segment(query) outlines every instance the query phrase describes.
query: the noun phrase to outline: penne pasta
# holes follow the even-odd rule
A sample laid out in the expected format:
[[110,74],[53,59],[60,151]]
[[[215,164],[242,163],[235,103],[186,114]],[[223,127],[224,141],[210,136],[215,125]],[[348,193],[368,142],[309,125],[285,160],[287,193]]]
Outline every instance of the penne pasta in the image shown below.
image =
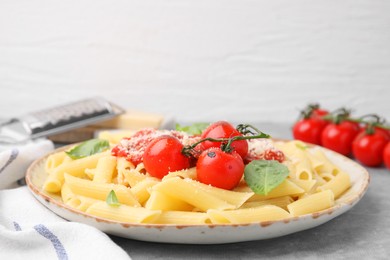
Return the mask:
[[134,186],[130,189],[140,203],[142,204],[148,200],[150,196],[150,189],[159,182],[156,178],[147,178],[139,182]]
[[109,155],[111,156],[108,156],[102,157],[98,159],[97,165],[94,171],[93,181],[96,182],[105,183],[109,183],[113,182],[111,181],[114,176],[114,172],[116,167],[116,161],[117,163],[116,157]]
[[253,201],[249,201],[244,203],[241,207],[242,208],[253,208],[261,206],[270,205],[278,206],[279,207],[285,210],[287,210],[287,205],[293,202],[294,200],[289,196],[281,196],[283,197],[278,197],[270,199],[265,200]]
[[75,177],[66,173],[64,177],[65,177],[65,182],[69,187],[73,193],[84,196],[88,196],[92,198],[101,200],[105,200],[110,191],[113,190],[118,198],[119,202],[127,205],[134,206],[140,206],[140,204],[130,189],[122,185],[117,184],[113,184],[99,183],[88,180]]
[[42,188],[46,191],[54,193],[59,192],[64,181],[64,174],[67,173],[74,176],[81,177],[85,176],[85,169],[90,168],[95,168],[97,164],[98,159],[109,154],[109,152],[104,152],[76,160],[72,160],[72,161],[65,164],[62,164],[55,168],[49,175]]
[[288,210],[292,216],[298,216],[316,212],[319,211],[332,207],[334,204],[334,195],[332,191],[330,190],[326,190],[321,192],[320,192],[309,195],[292,203],[287,206]]
[[272,221],[284,219],[290,217],[290,214],[285,210],[279,207],[272,205],[266,205],[258,207],[233,210],[217,210],[211,209],[207,211],[208,216],[209,214],[210,219],[213,224],[219,224],[242,223],[249,223],[265,221]]
[[254,194],[251,198],[247,199],[250,201],[265,200],[278,197],[290,195],[297,195],[301,194],[305,192],[305,190],[298,186],[298,185],[287,179],[285,181],[281,183],[281,184],[266,195]]
[[65,203],[73,208],[77,209],[84,212],[92,205],[100,201],[89,197],[81,196],[75,196],[69,200]]
[[221,209],[221,210],[238,208],[236,206],[225,201],[213,195],[206,192],[200,192],[198,182],[188,179],[182,179],[178,177],[169,178],[154,186],[153,189],[161,192],[177,199],[184,201],[193,206],[203,211],[207,211],[209,209]]
[[68,157],[64,151],[60,152],[59,152],[52,154],[49,156],[48,157],[45,164],[45,170],[48,172],[52,171],[53,169],[57,167],[63,163],[65,158]]
[[145,208],[156,210],[171,211],[192,211],[195,207],[191,205],[183,200],[173,197],[162,192],[157,190],[152,190],[149,198],[145,204]]
[[[341,197],[351,186],[350,176],[330,161],[322,150],[298,141],[290,142],[277,142],[277,146],[285,155],[286,159],[283,163],[288,169],[289,173],[286,179],[266,195],[255,194],[247,184],[248,179],[242,178],[238,186],[231,190],[222,189],[205,184],[197,180],[197,167],[167,173],[162,179],[154,178],[147,172],[143,163],[135,165],[125,157],[118,157],[111,155],[110,151],[99,153],[79,159],[72,159],[63,152],[54,153],[48,157],[44,166],[48,176],[44,183],[43,188],[46,192],[60,194],[63,203],[72,208],[100,218],[127,223],[170,224],[182,225],[235,224],[256,223],[266,221],[275,221],[318,212],[331,207],[335,204],[335,200]],[[114,203],[106,202],[108,194]],[[109,193],[114,190],[115,196]]]
[[328,182],[322,185],[317,188],[317,191],[323,191],[328,190],[328,189],[332,191],[336,199],[343,193],[351,186],[351,183],[349,175],[344,172],[338,172],[338,174]]
[[190,224],[194,224],[198,225],[203,224],[210,223],[210,221],[209,217],[207,213],[200,212],[182,211],[162,211],[161,213],[154,222],[154,223],[161,224],[186,224],[186,225]]
[[105,202],[101,201],[102,202],[97,202],[91,205],[86,211],[86,213],[97,216],[102,218],[114,220],[122,222],[137,223],[153,223],[158,217],[161,213],[161,211],[155,210],[151,210],[141,207],[134,207],[125,205],[121,205],[116,207],[110,206]]

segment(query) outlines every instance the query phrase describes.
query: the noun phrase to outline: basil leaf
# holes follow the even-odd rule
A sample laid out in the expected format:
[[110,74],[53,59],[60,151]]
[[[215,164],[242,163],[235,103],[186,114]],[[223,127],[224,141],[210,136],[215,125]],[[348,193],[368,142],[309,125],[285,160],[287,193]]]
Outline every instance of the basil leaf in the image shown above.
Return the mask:
[[119,200],[118,199],[114,190],[111,190],[106,199],[106,203],[110,206],[116,207],[120,206]]
[[255,160],[246,165],[244,172],[244,178],[248,186],[257,194],[266,195],[272,190],[278,186],[288,177],[289,171],[287,167],[277,161],[271,160]]
[[175,129],[178,131],[182,131],[192,135],[198,135],[202,134],[203,130],[204,130],[211,124],[209,123],[195,123],[189,126],[182,126],[178,124],[177,123]]
[[71,150],[66,152],[67,155],[73,159],[78,159],[92,155],[103,151],[108,149],[110,146],[108,141],[106,140],[96,139],[93,139],[86,141],[76,146],[72,149]]

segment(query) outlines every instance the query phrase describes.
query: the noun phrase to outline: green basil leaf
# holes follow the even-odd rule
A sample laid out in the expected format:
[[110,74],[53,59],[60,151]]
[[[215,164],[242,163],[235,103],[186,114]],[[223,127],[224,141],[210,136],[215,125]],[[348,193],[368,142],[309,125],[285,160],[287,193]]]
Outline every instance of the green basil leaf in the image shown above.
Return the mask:
[[110,206],[116,207],[120,206],[119,200],[118,199],[114,190],[111,190],[106,199],[106,203]]
[[244,174],[244,178],[248,186],[257,194],[266,195],[272,190],[278,186],[288,177],[289,171],[287,167],[277,161],[271,160],[254,160],[245,166]]
[[211,124],[209,123],[195,123],[189,126],[182,126],[178,124],[176,124],[176,127],[175,127],[177,131],[182,131],[187,133],[191,135],[198,135],[202,134],[203,130],[204,130]]
[[72,158],[73,159],[78,159],[92,155],[103,151],[108,149],[110,146],[108,141],[106,140],[96,139],[92,139],[87,141],[86,141],[76,146],[72,149],[71,150],[66,152],[68,156]]

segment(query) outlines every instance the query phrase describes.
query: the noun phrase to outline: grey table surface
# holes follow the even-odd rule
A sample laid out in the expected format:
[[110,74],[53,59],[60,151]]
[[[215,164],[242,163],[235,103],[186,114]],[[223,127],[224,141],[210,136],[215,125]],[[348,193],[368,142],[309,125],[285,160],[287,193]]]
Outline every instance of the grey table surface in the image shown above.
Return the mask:
[[[367,193],[356,206],[344,214],[324,224],[314,228],[274,239],[216,245],[194,245],[157,243],[138,241],[112,236],[112,240],[125,250],[133,259],[237,259],[367,259],[390,259],[390,171],[383,168],[367,168],[370,174],[371,180]],[[273,124],[256,124],[260,129],[276,138],[291,138],[291,132],[290,125],[284,124]]]

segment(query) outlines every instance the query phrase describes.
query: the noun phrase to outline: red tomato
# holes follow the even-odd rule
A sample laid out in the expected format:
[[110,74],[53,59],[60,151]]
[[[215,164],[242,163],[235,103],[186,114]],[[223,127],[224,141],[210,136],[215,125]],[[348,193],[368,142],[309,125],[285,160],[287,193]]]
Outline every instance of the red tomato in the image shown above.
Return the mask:
[[285,160],[285,156],[283,152],[282,151],[266,150],[264,153],[264,159],[267,160],[275,160],[280,162],[281,163]]
[[327,123],[326,121],[317,119],[315,118],[309,118],[305,119],[305,118],[296,122],[293,127],[293,136],[295,139],[314,144],[321,145],[321,134],[324,128],[326,127]]
[[359,132],[360,128],[358,124],[350,121],[344,121],[338,124],[332,123],[327,125],[324,129],[321,135],[321,142],[322,146],[323,146],[339,153],[346,156],[350,155],[352,151],[352,142]]
[[375,127],[374,131],[379,132],[380,132],[384,135],[388,137],[388,138],[390,142],[390,130],[385,129],[380,127]]
[[181,153],[183,146],[180,141],[176,138],[172,136],[164,135],[157,138],[150,142],[146,148],[143,157],[143,162],[146,170],[151,176],[156,177],[161,179],[170,172],[176,171],[184,169],[189,168],[190,164],[190,159]]
[[312,110],[311,113],[310,117],[313,118],[322,119],[322,117],[329,114],[330,113],[326,110],[318,108],[316,108]]
[[353,142],[352,148],[353,150],[353,154],[357,160],[367,166],[374,167],[379,166],[383,161],[383,151],[385,147],[389,140],[384,134],[379,131],[377,131],[371,134],[366,133],[366,131],[363,131],[357,136]]
[[244,171],[244,165],[243,160],[239,154],[234,151],[230,153],[224,152],[218,147],[212,147],[207,150],[203,151],[199,158],[196,166],[197,172],[197,178],[200,182],[214,186],[220,188],[230,190],[237,186],[241,179],[243,175]]
[[383,154],[383,159],[386,166],[390,171],[390,142],[388,142],[384,149]]
[[[213,139],[222,138],[229,138],[237,136],[242,136],[242,134],[235,129],[231,124],[225,121],[219,121],[212,124],[204,130],[201,136],[202,139],[207,138],[215,138]],[[231,143],[231,148],[239,154],[244,159],[248,153],[248,142],[245,140],[238,140]],[[212,147],[221,147],[221,142],[206,141],[201,143],[202,150],[206,150]]]

